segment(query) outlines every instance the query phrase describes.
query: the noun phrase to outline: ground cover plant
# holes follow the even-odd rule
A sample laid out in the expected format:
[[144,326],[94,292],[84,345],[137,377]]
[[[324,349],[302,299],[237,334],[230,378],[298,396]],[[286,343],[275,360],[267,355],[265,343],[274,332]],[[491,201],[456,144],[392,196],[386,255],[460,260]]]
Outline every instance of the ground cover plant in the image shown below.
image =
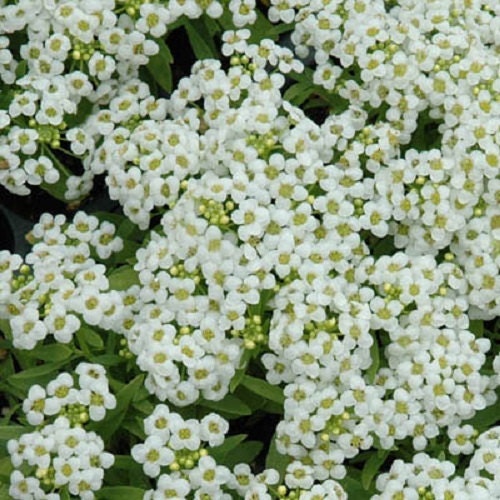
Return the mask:
[[500,499],[500,425],[498,400],[500,381],[500,151],[500,4],[478,0],[268,0],[24,0],[0,3],[0,203],[14,212],[29,199],[38,217],[27,234],[28,251],[3,246],[0,252],[0,497],[18,499],[291,499]]

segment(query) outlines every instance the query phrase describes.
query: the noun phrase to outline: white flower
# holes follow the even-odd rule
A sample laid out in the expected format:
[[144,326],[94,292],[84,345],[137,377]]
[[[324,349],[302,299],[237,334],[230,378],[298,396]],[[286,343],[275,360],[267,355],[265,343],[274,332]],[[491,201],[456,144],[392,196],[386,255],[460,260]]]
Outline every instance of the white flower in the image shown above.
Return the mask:
[[79,330],[81,323],[77,317],[67,311],[63,304],[58,303],[54,303],[51,308],[48,315],[43,319],[49,333],[53,334],[55,339],[59,342],[64,343],[69,343],[72,339],[75,332]]
[[79,384],[82,389],[89,389],[94,391],[105,392],[108,390],[108,382],[105,369],[102,365],[83,362],[76,367],[75,372],[79,377]]
[[29,498],[42,498],[45,496],[44,492],[40,487],[40,483],[38,479],[34,477],[25,477],[22,472],[18,470],[15,470],[11,473],[10,480],[9,496],[13,499],[23,500]]
[[167,492],[170,497],[187,498],[189,493],[191,492],[191,486],[189,481],[183,478],[167,474],[163,474],[159,476],[157,483],[157,488],[155,492],[151,498],[156,499],[155,493],[158,493],[158,499],[167,497]]
[[12,318],[10,324],[12,331],[14,347],[22,349],[33,349],[38,342],[46,337],[47,329],[44,323],[39,318],[39,310],[33,307],[26,307],[21,314]]
[[198,421],[194,419],[190,419],[186,421],[182,420],[181,417],[171,420],[171,434],[168,445],[175,450],[188,449],[193,451],[199,449],[201,441],[200,430],[200,425]]
[[307,465],[303,465],[300,461],[294,461],[286,467],[285,484],[290,488],[300,488],[308,490],[310,488],[311,488],[314,482],[313,475],[313,468]]
[[89,407],[88,408],[90,419],[94,421],[100,421],[104,419],[107,410],[116,408],[116,399],[114,395],[107,391],[102,391],[82,389],[79,395],[79,402]]
[[135,461],[143,465],[143,469],[146,475],[150,477],[157,477],[160,473],[161,467],[171,464],[174,460],[175,456],[172,450],[164,445],[163,440],[158,436],[154,435],[146,438],[146,441],[142,444],[138,444],[132,447],[131,454]]
[[190,471],[189,472],[189,478],[191,485],[197,488],[205,488],[209,489],[213,488],[217,489],[221,486],[227,483],[231,476],[230,470],[223,466],[217,465],[214,459],[209,456],[202,456],[199,461],[196,468]]
[[200,435],[202,440],[208,442],[210,447],[220,446],[224,441],[224,437],[229,429],[229,423],[224,419],[215,413],[210,413],[204,417],[200,422]]
[[155,408],[152,414],[144,420],[144,430],[147,436],[156,435],[160,437],[165,443],[168,442],[170,435],[169,419],[171,414],[168,406],[162,404],[158,404]]

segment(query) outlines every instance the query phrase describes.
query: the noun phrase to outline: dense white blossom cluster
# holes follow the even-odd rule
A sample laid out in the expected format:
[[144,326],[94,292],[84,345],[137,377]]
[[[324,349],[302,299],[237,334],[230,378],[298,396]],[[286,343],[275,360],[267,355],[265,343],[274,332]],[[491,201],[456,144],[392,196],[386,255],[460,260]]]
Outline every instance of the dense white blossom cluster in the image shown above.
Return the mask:
[[[87,106],[109,103],[123,84],[139,76],[139,71],[159,50],[157,40],[166,34],[169,26],[184,16],[194,19],[205,13],[212,17],[220,17],[224,9],[218,1],[147,2],[104,0],[79,0],[59,1],[23,0],[0,7],[0,83],[6,86],[7,106],[0,109],[0,185],[18,195],[30,194],[29,184],[49,186],[59,182],[63,188],[51,192],[66,200],[74,200],[85,196],[92,189],[94,172],[87,168],[79,176],[60,163],[54,152],[66,152],[83,159],[97,147],[78,125]],[[229,7],[237,18],[254,15],[254,3],[233,1]],[[126,111],[126,102],[121,101],[117,113]],[[133,111],[144,116],[144,110]],[[19,38],[24,41],[16,48]]]
[[[44,215],[31,234],[35,246],[26,258],[0,251],[0,318],[9,320],[14,348],[31,349],[50,335],[67,344],[84,324],[121,334],[131,357],[145,374],[145,388],[161,402],[144,422],[146,439],[132,448],[132,456],[157,483],[145,498],[232,498],[228,491],[247,499],[289,498],[302,500],[346,498],[342,486],[350,459],[367,450],[391,450],[403,443],[418,452],[410,464],[397,459],[376,482],[380,499],[499,497],[499,428],[479,434],[467,420],[496,402],[500,379],[500,356],[476,325],[500,314],[500,37],[500,7],[480,1],[271,0],[268,13],[271,22],[293,23],[290,49],[268,39],[253,43],[246,25],[255,21],[255,4],[249,0],[230,0],[229,7],[236,29],[224,32],[221,50],[230,64],[211,59],[198,61],[168,98],[155,98],[137,70],[155,51],[153,37],[164,36],[167,25],[182,16],[221,16],[223,8],[217,1],[126,4],[118,16],[114,1],[99,4],[106,15],[96,15],[97,2],[38,2],[33,0],[3,7],[3,24],[13,31],[28,29],[24,73],[20,79],[6,37],[0,40],[5,62],[0,77],[18,88],[9,109],[1,113],[0,182],[16,193],[26,192],[25,184],[58,183],[64,172],[54,166],[48,151],[66,140],[72,152],[83,158],[84,175],[68,178],[66,196],[75,199],[91,187],[92,177],[103,174],[111,198],[118,201],[128,219],[148,234],[127,268],[134,283],[123,291],[113,290],[103,261],[124,248],[114,225],[79,211],[72,220]],[[222,445],[229,424],[215,413],[198,420],[183,418],[166,404],[185,407],[202,399],[216,401],[225,398],[238,371],[244,371],[251,362],[259,366],[269,383],[283,387],[285,409],[276,430],[276,449],[290,460],[282,477],[270,468],[256,475],[246,463],[230,469],[217,463],[207,448]],[[25,407],[29,423],[37,425],[69,403],[89,405],[90,418],[98,421],[113,404],[113,397],[100,392],[97,406],[74,390],[66,373],[49,387],[32,386]],[[294,102],[293,78],[315,88],[322,107],[331,111],[324,120],[314,120]],[[77,126],[65,128],[62,116],[75,113],[83,98],[94,106],[89,117]],[[13,473],[12,492],[41,487],[37,480]],[[430,442],[446,442],[442,461],[425,453]],[[7,14],[34,4],[33,14],[18,15],[19,25],[12,25]],[[452,462],[458,455],[472,455],[464,474]],[[60,384],[68,389],[63,403],[56,394]],[[63,416],[50,425],[66,426]],[[47,155],[37,157],[41,142]]]
[[[275,469],[267,469],[255,475],[248,464],[243,463],[235,465],[231,471],[228,467],[218,465],[210,453],[212,448],[222,445],[229,426],[228,422],[215,413],[208,414],[200,420],[194,419],[184,419],[177,413],[170,411],[166,405],[160,404],[154,410],[144,421],[146,440],[132,448],[132,457],[143,466],[145,474],[158,480],[156,489],[147,491],[144,498],[150,500],[169,498],[221,499],[230,500],[235,497],[228,490],[246,499],[272,500],[272,493],[277,493],[283,497],[289,488],[293,490],[305,482],[297,480],[300,476],[296,468],[290,467],[285,478],[285,484],[279,484],[280,477]],[[315,485],[311,490],[308,485],[296,499],[301,500],[311,500],[316,497],[326,500],[342,500],[346,498],[345,492],[339,484],[331,479]],[[169,473],[161,472],[168,467]]]
[[84,427],[87,422],[103,420],[107,409],[113,409],[116,405],[116,399],[109,391],[108,382],[104,368],[98,364],[80,363],[76,368],[75,372],[78,376],[79,389],[75,388],[73,376],[69,373],[62,373],[44,388],[37,384],[31,387],[27,398],[23,404],[23,409],[30,424],[38,427],[35,431],[23,434],[19,439],[11,439],[8,443],[8,449],[14,469],[11,475],[10,498],[22,500],[40,498],[51,500],[60,500],[59,490],[64,487],[73,495],[84,500],[91,500],[95,497],[93,492],[101,488],[105,470],[114,464],[114,456],[104,450],[104,444],[100,436],[92,431],[87,431]]
[[457,475],[456,466],[450,461],[433,459],[425,453],[419,453],[415,455],[411,463],[406,463],[401,460],[397,460],[393,463],[389,472],[380,475],[377,480],[377,487],[381,494],[372,497],[377,500],[390,499],[451,498],[456,499],[491,499],[500,497],[500,427],[494,427],[479,436],[475,444],[475,450],[467,467],[462,475]]
[[79,212],[68,222],[65,216],[44,214],[30,233],[30,239],[34,243],[31,252],[24,258],[5,250],[0,251],[0,318],[9,320],[14,348],[31,349],[50,335],[58,342],[69,343],[82,325],[82,321],[89,325],[98,325],[108,329],[121,314],[121,297],[118,291],[110,290],[105,265],[97,263],[95,259],[105,259],[123,248],[123,240],[115,234],[115,225],[106,221],[100,222],[96,217]]

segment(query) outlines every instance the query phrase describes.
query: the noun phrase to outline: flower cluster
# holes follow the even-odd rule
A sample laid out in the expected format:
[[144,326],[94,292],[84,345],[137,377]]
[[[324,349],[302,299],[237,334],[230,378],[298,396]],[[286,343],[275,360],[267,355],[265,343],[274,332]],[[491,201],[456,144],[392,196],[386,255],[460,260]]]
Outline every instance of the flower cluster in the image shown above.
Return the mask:
[[[224,10],[218,1],[198,2],[147,2],[128,0],[42,2],[38,0],[25,0],[0,7],[0,81],[9,97],[7,107],[0,110],[0,185],[18,195],[30,194],[29,185],[40,185],[61,199],[74,200],[87,195],[92,187],[94,172],[83,161],[84,174],[73,173],[60,160],[65,153],[83,160],[93,153],[97,145],[78,125],[94,105],[109,103],[122,85],[139,76],[139,72],[159,51],[158,39],[165,35],[169,26],[184,16],[194,20],[204,13],[219,18]],[[230,6],[237,17],[249,6],[233,1]],[[126,102],[121,102],[117,112],[127,111]],[[19,47],[15,45],[19,39],[23,40]]]
[[462,475],[458,475],[454,464],[450,461],[433,459],[425,453],[416,454],[411,463],[406,463],[401,460],[397,460],[393,463],[389,472],[380,475],[377,480],[377,487],[381,494],[372,497],[377,500],[399,498],[417,499],[422,498],[498,498],[500,494],[499,482],[500,460],[500,427],[495,427],[477,437],[476,448],[468,466]]
[[472,315],[483,318],[493,318],[499,314],[499,284],[498,245],[500,213],[498,203],[498,177],[499,159],[498,130],[500,123],[498,37],[496,33],[498,10],[482,3],[447,0],[443,2],[367,2],[362,0],[303,3],[272,0],[269,16],[272,21],[295,22],[291,38],[297,53],[305,58],[309,53],[314,71],[313,79],[316,84],[345,99],[345,111],[331,114],[323,123],[323,138],[327,144],[335,149],[334,161],[351,180],[370,179],[372,192],[359,201],[361,228],[370,230],[377,237],[394,236],[395,245],[411,255],[437,254],[442,249],[450,249],[464,271],[470,289],[469,300]]
[[[266,469],[257,475],[253,473],[249,465],[243,463],[235,465],[232,471],[227,467],[219,465],[211,455],[212,449],[223,445],[229,426],[228,422],[215,413],[210,413],[201,419],[183,419],[181,415],[170,410],[166,405],[161,404],[156,406],[151,415],[144,420],[144,430],[147,436],[144,442],[133,447],[131,452],[134,460],[143,465],[145,474],[157,479],[156,489],[146,492],[144,499],[177,498],[188,498],[191,494],[196,499],[212,498],[229,499],[234,498],[228,491],[233,491],[246,499],[272,500],[271,493],[277,494],[282,498],[295,498],[299,500],[310,500],[314,498],[333,500],[343,500],[347,497],[341,486],[331,479],[311,487],[314,481],[303,478],[302,471],[292,466],[288,467],[285,483],[280,485],[278,472],[273,469]],[[161,472],[166,468],[170,469],[168,473]]]
[[[228,22],[218,1],[41,2],[32,0],[0,8],[0,20],[11,33],[26,30],[28,41],[21,48],[24,66],[9,51],[9,36],[0,38],[5,64],[0,67],[1,81],[14,87],[10,108],[0,113],[0,183],[22,195],[26,184],[64,185],[64,198],[78,198],[91,188],[93,177],[102,174],[111,199],[119,203],[127,219],[122,232],[109,221],[79,212],[72,218],[44,215],[28,236],[35,246],[26,258],[0,251],[0,319],[8,319],[13,348],[32,349],[52,335],[56,342],[69,343],[84,336],[87,326],[120,334],[129,369],[145,371],[144,386],[156,409],[144,420],[145,441],[132,447],[132,457],[157,484],[144,498],[225,498],[345,499],[351,459],[362,462],[366,450],[392,451],[401,446],[417,452],[412,462],[394,459],[376,481],[380,499],[498,497],[499,429],[474,429],[476,413],[496,403],[500,379],[498,336],[480,327],[500,314],[499,46],[497,11],[483,2],[448,0],[443,2],[339,0],[312,1],[270,0],[267,12],[270,21],[289,24],[289,47],[269,39],[258,40],[246,26],[258,21],[253,0],[232,0],[227,4],[234,26],[222,34],[221,51],[226,60],[198,60],[168,98],[156,95],[139,70],[162,44],[158,41],[173,21],[207,15]],[[101,369],[80,364],[80,390],[74,389],[72,376],[65,372],[45,388],[33,386],[23,407],[30,425],[43,425],[47,415],[59,418],[9,447],[15,466],[25,461],[39,469],[36,478],[13,472],[11,495],[66,486],[84,499],[102,484],[102,469],[113,462],[106,457],[94,467],[59,449],[54,433],[83,432],[81,439],[99,443],[99,438],[78,428],[72,408],[87,408],[78,418],[100,420],[115,403]],[[248,464],[222,465],[216,455],[225,445],[229,422],[199,404],[197,419],[183,407],[221,399],[242,388],[248,370],[282,407],[273,445],[284,458],[281,474],[270,467],[257,474]],[[63,144],[82,159],[84,174],[75,177],[59,167],[52,152]],[[121,237],[130,230],[145,236],[127,249]],[[444,442],[441,458],[432,457],[429,448]],[[461,455],[472,455],[464,472],[457,464]]]
[[120,237],[115,235],[115,225],[106,221],[100,222],[97,218],[79,211],[69,223],[63,215],[54,216],[44,214],[28,236],[34,243],[32,250],[24,259],[5,250],[0,252],[0,317],[9,319],[13,346],[22,349],[33,349],[36,344],[51,334],[57,342],[69,343],[82,324],[82,320],[89,325],[98,325],[108,329],[121,315],[121,297],[119,292],[110,290],[105,265],[97,263],[95,259],[105,259],[122,249],[123,243]]
[[[93,492],[101,488],[105,470],[114,464],[114,456],[104,450],[104,443],[98,434],[84,429],[86,422],[102,420],[107,409],[113,409],[116,405],[116,399],[109,391],[105,370],[101,365],[85,363],[80,363],[76,368],[80,389],[75,389],[73,377],[68,373],[62,373],[48,384],[46,388],[36,385],[31,387],[27,398],[22,405],[29,424],[37,426],[37,430],[24,434],[18,439],[13,439],[8,442],[8,449],[12,463],[15,468],[11,475],[10,497],[14,499],[41,498],[56,500],[61,498],[59,491],[64,490],[85,500],[90,500],[95,497]],[[33,471],[30,476],[28,471]]]

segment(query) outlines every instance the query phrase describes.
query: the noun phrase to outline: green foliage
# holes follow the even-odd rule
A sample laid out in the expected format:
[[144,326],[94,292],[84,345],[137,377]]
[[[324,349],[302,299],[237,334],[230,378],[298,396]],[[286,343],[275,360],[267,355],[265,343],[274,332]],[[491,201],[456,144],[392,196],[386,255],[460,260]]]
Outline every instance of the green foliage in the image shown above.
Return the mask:
[[369,382],[372,383],[374,382],[380,366],[380,357],[378,341],[376,337],[373,339],[373,343],[370,349],[370,353],[372,361],[372,363],[366,372],[366,376]]
[[154,41],[159,45],[159,52],[150,58],[147,65],[147,69],[157,84],[164,90],[169,93],[172,91],[172,84],[173,86],[171,65],[173,62],[173,58],[170,50],[163,40],[158,39]]
[[210,450],[210,455],[219,463],[224,463],[229,454],[233,453],[238,447],[238,453],[240,444],[244,441],[247,436],[246,434],[240,434],[228,437],[227,437],[222,445],[215,447]]
[[241,384],[252,392],[258,395],[267,400],[272,401],[282,406],[284,402],[284,397],[282,389],[274,385],[269,384],[267,381],[247,375],[246,375],[241,379]]
[[69,360],[73,355],[73,349],[67,345],[61,344],[49,344],[39,346],[34,350],[26,352],[27,357],[32,358],[37,360],[59,362],[64,362]]
[[280,475],[281,482],[282,480],[283,482],[286,468],[290,462],[290,458],[289,457],[278,452],[276,445],[276,433],[271,440],[270,446],[266,457],[265,464],[266,468],[273,468],[277,470]]
[[52,379],[56,377],[60,370],[66,363],[66,361],[58,361],[60,362],[45,363],[45,364],[16,373],[8,377],[7,381],[9,385],[27,392],[32,385],[37,384],[43,385]]
[[122,500],[125,498],[128,500],[142,500],[144,496],[145,490],[138,488],[130,486],[114,486],[110,487],[104,487],[99,490],[96,494],[96,499],[107,500]]
[[213,39],[213,35],[207,26],[206,19],[202,18],[201,19],[191,20],[187,20],[184,25],[192,48],[195,55],[198,59],[218,58],[219,51],[218,51]]
[[252,413],[252,409],[235,395],[229,394],[219,401],[200,400],[200,406],[216,411],[226,418],[231,419],[249,415]]
[[367,461],[366,461],[361,474],[361,481],[362,485],[365,490],[369,490],[372,486],[373,480],[378,473],[380,469],[389,455],[389,451],[384,450],[380,450],[376,452],[371,454]]
[[127,265],[116,268],[108,277],[110,289],[121,291],[126,290],[135,284],[139,284],[138,273],[134,270],[132,266]]

